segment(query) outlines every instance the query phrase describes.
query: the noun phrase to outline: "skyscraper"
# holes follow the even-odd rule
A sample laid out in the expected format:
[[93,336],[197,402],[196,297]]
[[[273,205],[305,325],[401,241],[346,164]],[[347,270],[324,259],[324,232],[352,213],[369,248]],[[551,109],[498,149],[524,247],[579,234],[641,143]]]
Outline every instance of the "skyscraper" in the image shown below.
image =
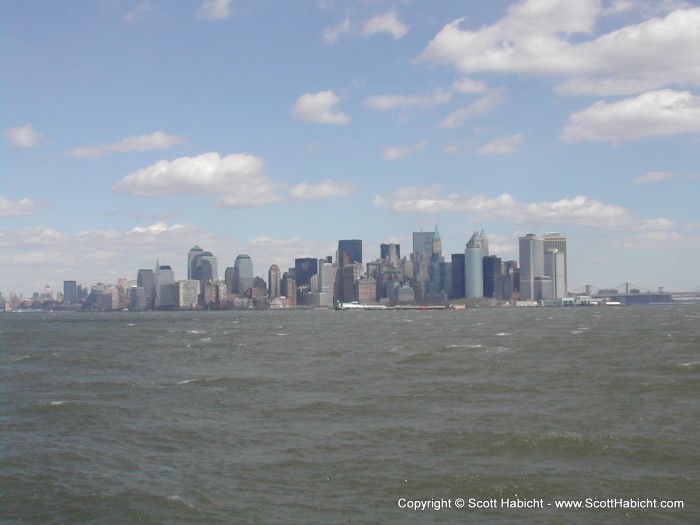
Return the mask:
[[187,270],[187,279],[194,279],[193,274],[194,268],[193,263],[196,257],[201,254],[204,250],[196,244],[188,253]]
[[[559,284],[554,287],[557,288],[555,297],[559,298],[566,297],[568,289],[567,250],[567,238],[559,233],[555,232],[549,232],[543,234],[544,247],[545,253],[554,251],[555,250],[564,256],[559,255],[560,263],[563,262],[563,268],[560,264],[557,270],[560,279]],[[557,277],[552,273],[552,277]],[[563,283],[561,280],[563,277]]]
[[398,268],[400,261],[400,244],[389,243],[387,244],[380,244],[380,258],[387,261],[391,265]]
[[413,257],[412,257],[414,265],[417,263],[419,253],[425,253],[429,259],[433,252],[434,232],[413,232]]
[[155,309],[156,286],[154,270],[150,269],[139,269],[137,275],[137,286],[143,288],[144,290],[146,305],[146,309]]
[[484,296],[483,257],[488,253],[488,241],[483,231],[475,232],[467,244],[465,251],[465,298],[480,298]]
[[356,239],[351,240],[342,240],[338,241],[338,255],[337,257],[339,268],[342,268],[348,265],[356,263],[362,263],[362,240]]
[[519,238],[520,285],[521,297],[524,300],[539,300],[535,291],[535,277],[544,275],[544,244],[542,239],[533,234],[529,234]]
[[175,283],[174,272],[171,266],[158,264],[154,270],[155,283],[156,287],[155,308],[170,308],[178,305],[177,300],[178,288]]
[[234,293],[240,295],[245,294],[247,290],[253,287],[254,276],[252,259],[246,254],[241,254],[236,257],[234,264]]
[[459,254],[452,254],[451,258],[452,266],[451,264],[452,278],[452,289],[450,298],[455,299],[465,298],[465,253]]
[[541,236],[530,234],[519,238],[520,274],[520,286],[521,298],[525,300],[538,300],[567,297],[567,289],[566,237],[556,233],[548,233]]
[[318,273],[318,259],[312,258],[296,258],[295,263],[294,271],[295,285],[298,287],[305,285],[309,285],[311,276]]
[[[189,279],[193,280],[197,280],[201,283],[205,283],[211,280],[218,280],[218,263],[216,258],[210,251],[203,251],[199,253],[192,259],[189,273],[190,275]],[[193,254],[191,250],[189,254]]]
[[494,255],[490,255],[482,258],[483,264],[484,296],[499,299],[503,299],[503,280],[502,259]]
[[281,296],[281,273],[279,267],[275,264],[271,264],[268,274],[268,295],[270,299],[276,298]]
[[67,304],[76,304],[78,300],[77,293],[77,285],[76,281],[64,281],[64,296],[63,301]]

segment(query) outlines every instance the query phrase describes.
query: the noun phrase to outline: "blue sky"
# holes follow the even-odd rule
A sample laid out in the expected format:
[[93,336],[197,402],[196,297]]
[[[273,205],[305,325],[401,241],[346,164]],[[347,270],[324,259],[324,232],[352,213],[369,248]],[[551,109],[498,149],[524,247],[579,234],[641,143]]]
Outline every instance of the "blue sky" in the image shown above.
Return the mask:
[[251,255],[256,275],[266,276],[272,262],[287,269],[296,257],[334,255],[338,239],[362,238],[366,260],[378,256],[380,242],[400,242],[404,253],[411,251],[412,231],[440,229],[444,255],[462,252],[473,231],[485,229],[492,254],[516,260],[518,235],[556,231],[568,235],[570,290],[589,284],[605,288],[629,282],[647,289],[700,289],[695,263],[700,257],[700,58],[700,3],[676,0],[375,1],[107,0],[64,2],[13,0],[0,3],[2,74],[1,292],[30,293],[71,279],[86,285],[135,277],[138,268],[152,268],[158,258],[185,279],[187,251],[196,243],[217,256],[221,273],[241,252]]

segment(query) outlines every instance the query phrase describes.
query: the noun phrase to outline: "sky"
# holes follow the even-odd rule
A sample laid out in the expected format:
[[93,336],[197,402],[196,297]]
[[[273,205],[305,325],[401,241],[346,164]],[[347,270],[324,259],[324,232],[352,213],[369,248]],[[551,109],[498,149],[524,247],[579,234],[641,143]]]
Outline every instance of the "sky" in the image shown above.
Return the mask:
[[173,266],[177,280],[186,278],[187,251],[195,244],[215,254],[221,274],[242,253],[252,256],[255,274],[266,278],[271,263],[288,269],[296,258],[335,255],[338,239],[363,239],[364,260],[378,257],[380,242],[400,242],[403,255],[412,250],[412,232],[440,230],[444,256],[461,252],[474,231],[485,230],[491,254],[507,260],[518,258],[518,236],[555,231],[567,236],[569,290],[615,287],[627,282],[644,290],[700,290],[700,242],[700,2],[676,0],[432,0],[103,0],[60,2],[9,0],[0,2],[1,71],[0,290],[5,295],[63,288],[63,281],[115,283],[121,275],[134,280],[139,268],[154,268],[156,261]]

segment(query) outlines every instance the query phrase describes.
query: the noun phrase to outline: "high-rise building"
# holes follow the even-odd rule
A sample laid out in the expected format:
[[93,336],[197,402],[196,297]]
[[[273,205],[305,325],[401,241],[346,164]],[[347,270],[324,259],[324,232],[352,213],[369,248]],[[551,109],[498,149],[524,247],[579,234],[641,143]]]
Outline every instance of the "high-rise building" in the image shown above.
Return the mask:
[[146,297],[145,289],[141,286],[132,286],[129,290],[129,309],[132,311],[143,311],[148,309],[148,305]]
[[77,285],[76,281],[64,281],[64,296],[63,301],[67,304],[76,304],[78,301],[77,289]]
[[245,254],[241,254],[236,257],[234,264],[234,288],[233,293],[243,296],[247,291],[247,290],[253,287],[254,276],[253,269],[253,264],[249,255]]
[[182,280],[178,281],[178,286],[179,290],[178,296],[179,300],[178,307],[186,309],[193,309],[198,305],[201,286],[201,281],[197,279],[190,279],[186,280]]
[[[218,279],[218,263],[216,258],[210,251],[203,251],[199,253],[192,259],[189,274],[189,279],[197,280],[203,283]],[[189,253],[192,254],[192,249]]]
[[148,269],[139,269],[137,275],[137,286],[144,289],[146,304],[146,309],[155,309],[156,286],[154,270]]
[[419,254],[424,252],[429,259],[433,252],[434,232],[413,232],[413,251],[412,258],[414,265],[417,264]]
[[227,267],[225,271],[224,281],[227,288],[227,294],[233,294],[234,286],[234,282],[235,276],[233,267]]
[[356,239],[351,240],[342,240],[338,241],[338,253],[337,258],[338,264],[341,269],[349,265],[356,263],[362,263],[362,240]]
[[465,298],[480,298],[484,296],[483,257],[488,253],[488,241],[483,231],[475,232],[470,239],[466,246],[465,253]]
[[282,277],[281,290],[282,296],[286,297],[290,306],[294,306],[298,303],[296,303],[297,290],[296,281],[293,273],[290,268],[290,272],[284,272]]
[[433,236],[431,256],[432,259],[438,258],[442,258],[442,248],[441,237],[438,230],[437,225],[436,227]]
[[187,272],[187,279],[193,279],[194,265],[193,265],[195,258],[205,251],[197,245],[196,245],[188,251]]
[[494,255],[483,257],[483,260],[484,297],[503,299],[503,277],[502,260],[498,257]]
[[[556,269],[561,280],[563,274],[563,284],[560,279],[559,284],[554,287],[557,288],[555,297],[560,298],[567,296],[568,286],[567,253],[567,238],[559,233],[555,232],[548,232],[543,234],[544,248],[545,252],[551,252],[555,250],[559,253],[563,255],[563,260],[561,255],[559,256],[560,262],[563,261],[563,269],[561,265]],[[554,277],[554,273],[550,275]]]
[[450,296],[453,299],[465,298],[465,253],[459,254],[451,254],[452,290]]
[[297,287],[309,285],[311,276],[318,273],[318,259],[312,258],[297,258],[295,261],[294,273],[295,283]]
[[274,264],[270,266],[268,274],[268,297],[271,299],[281,296],[281,273],[278,265]]
[[400,244],[389,243],[387,244],[380,244],[380,259],[387,261],[391,266],[398,267],[400,263]]
[[171,308],[177,306],[178,302],[177,298],[178,292],[178,288],[175,283],[174,272],[171,266],[158,264],[154,270],[154,274],[156,290],[155,303],[155,308]]
[[567,289],[566,237],[556,233],[549,233],[542,236],[531,234],[519,238],[520,274],[520,292],[522,300],[538,300],[567,297]]

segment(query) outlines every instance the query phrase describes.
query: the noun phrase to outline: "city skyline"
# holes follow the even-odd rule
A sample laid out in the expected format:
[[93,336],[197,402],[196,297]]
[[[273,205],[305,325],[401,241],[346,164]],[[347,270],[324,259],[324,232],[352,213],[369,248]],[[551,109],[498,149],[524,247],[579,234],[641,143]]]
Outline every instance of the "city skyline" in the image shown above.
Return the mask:
[[487,231],[490,251],[505,260],[518,260],[519,238],[533,232],[562,231],[569,238],[565,279],[570,292],[589,284],[604,288],[630,282],[647,289],[690,290],[700,287],[691,265],[700,255],[700,216],[695,202],[700,191],[700,98],[696,51],[700,45],[700,1],[593,0],[453,1],[421,2],[313,0],[286,3],[215,0],[157,3],[144,0],[86,3],[2,2],[0,10],[3,74],[1,79],[3,148],[0,199],[0,292],[29,294],[71,279],[83,284],[111,282],[161,261],[182,278],[191,270],[182,255],[197,244],[217,256],[220,274],[242,254],[251,254],[257,276],[265,278],[272,263],[284,271],[299,257],[319,258],[336,254],[338,239],[363,239],[363,260],[379,259],[380,244],[400,244],[409,255],[412,232],[440,230],[443,256],[462,253],[474,231]]

